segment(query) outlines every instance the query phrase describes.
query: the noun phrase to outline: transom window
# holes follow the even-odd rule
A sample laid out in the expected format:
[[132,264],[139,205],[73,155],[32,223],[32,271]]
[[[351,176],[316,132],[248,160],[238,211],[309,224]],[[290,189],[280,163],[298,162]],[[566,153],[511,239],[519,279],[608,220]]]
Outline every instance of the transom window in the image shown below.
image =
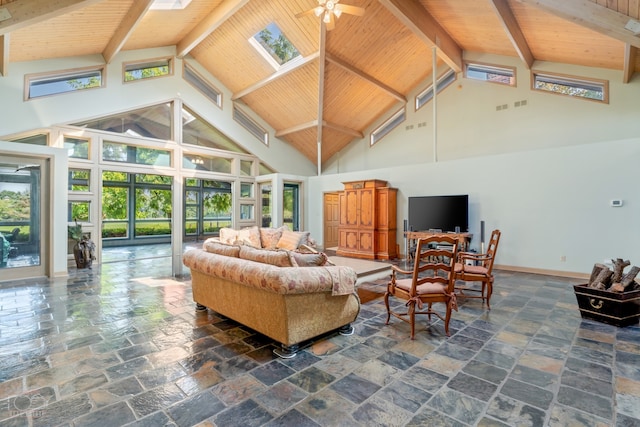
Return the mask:
[[491,82],[512,86],[516,86],[516,70],[512,67],[505,67],[493,65],[477,63],[465,63],[464,69],[466,78]]
[[47,75],[37,74],[25,75],[25,100],[75,91],[102,87],[104,84],[104,67],[95,68],[87,68],[48,74]]
[[301,57],[299,52],[293,44],[286,37],[275,23],[271,23],[248,40],[250,43],[277,71],[283,65],[296,58]]
[[608,81],[587,79],[581,77],[577,77],[533,72],[532,87],[535,90],[545,91],[563,95],[581,98],[608,103]]
[[137,81],[147,79],[171,75],[173,71],[172,68],[172,62],[171,58],[162,58],[154,60],[142,62],[128,63],[124,64],[123,78],[125,82]]

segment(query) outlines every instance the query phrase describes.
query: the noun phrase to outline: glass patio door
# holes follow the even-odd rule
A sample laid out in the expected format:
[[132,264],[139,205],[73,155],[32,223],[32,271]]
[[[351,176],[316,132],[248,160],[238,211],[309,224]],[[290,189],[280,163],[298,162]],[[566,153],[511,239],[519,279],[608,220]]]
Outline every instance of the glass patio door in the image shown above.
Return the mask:
[[42,193],[48,179],[47,160],[18,156],[14,157],[2,156],[0,162],[0,280],[12,280],[29,277],[45,276],[47,260],[42,256],[47,234],[44,228],[49,226],[43,222],[43,213],[49,202]]
[[283,201],[283,224],[289,227],[293,231],[300,231],[300,184],[298,183],[284,182]]

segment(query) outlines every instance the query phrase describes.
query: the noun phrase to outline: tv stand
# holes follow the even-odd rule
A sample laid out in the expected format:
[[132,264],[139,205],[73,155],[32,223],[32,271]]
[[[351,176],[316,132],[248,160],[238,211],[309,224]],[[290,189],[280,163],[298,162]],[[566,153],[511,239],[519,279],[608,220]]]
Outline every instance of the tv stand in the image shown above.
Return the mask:
[[455,237],[458,241],[460,246],[460,251],[468,251],[469,247],[473,234],[467,232],[463,233],[456,233],[436,231],[406,231],[405,235],[407,243],[405,258],[406,260],[410,260],[412,255],[410,249],[413,245],[413,241],[418,240],[416,239],[424,238],[436,235],[451,236]]

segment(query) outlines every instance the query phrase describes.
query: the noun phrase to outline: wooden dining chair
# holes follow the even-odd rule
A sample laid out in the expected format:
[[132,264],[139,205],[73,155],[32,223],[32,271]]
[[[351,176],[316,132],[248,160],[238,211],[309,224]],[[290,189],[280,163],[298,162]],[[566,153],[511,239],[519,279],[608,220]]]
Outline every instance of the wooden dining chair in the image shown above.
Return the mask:
[[[494,277],[492,271],[499,242],[501,235],[501,231],[496,229],[492,231],[491,237],[486,252],[481,254],[470,252],[459,252],[455,267],[455,279],[466,282],[481,282],[481,289],[471,288],[465,285],[456,285],[455,289],[459,297],[470,298],[481,298],[484,304],[486,300],[487,307],[490,311],[490,300],[493,290]],[[476,292],[480,295],[470,295],[464,292]]]
[[[384,300],[388,315],[386,321],[388,325],[392,315],[410,324],[411,328],[411,340],[415,338],[415,319],[417,314],[427,314],[430,322],[431,315],[435,315],[444,322],[445,332],[449,337],[449,326],[452,310],[457,310],[455,290],[454,268],[458,247],[458,239],[445,235],[435,235],[417,240],[413,270],[404,270],[396,266],[392,266],[392,275],[384,296]],[[390,297],[394,297],[405,301],[406,310],[398,311],[392,310],[390,304]],[[433,309],[433,303],[444,303],[444,315]],[[409,277],[403,277],[399,275],[409,275]]]

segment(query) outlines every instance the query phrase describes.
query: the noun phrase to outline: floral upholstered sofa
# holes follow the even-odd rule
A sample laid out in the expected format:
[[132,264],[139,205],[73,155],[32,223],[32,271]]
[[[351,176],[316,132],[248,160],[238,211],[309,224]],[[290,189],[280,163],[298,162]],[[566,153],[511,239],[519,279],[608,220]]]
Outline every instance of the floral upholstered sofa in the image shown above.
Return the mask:
[[299,251],[305,232],[291,235],[289,230],[252,227],[250,233],[246,230],[235,230],[235,238],[229,238],[230,230],[221,231],[219,239],[209,239],[204,242],[202,249],[193,249],[184,253],[183,262],[191,270],[193,297],[199,309],[211,309],[281,343],[281,348],[274,350],[281,357],[294,357],[302,343],[325,333],[336,330],[347,335],[352,332],[351,322],[355,321],[360,309],[360,302],[356,292],[356,271],[349,267],[329,264],[325,254],[317,252],[306,253]]

